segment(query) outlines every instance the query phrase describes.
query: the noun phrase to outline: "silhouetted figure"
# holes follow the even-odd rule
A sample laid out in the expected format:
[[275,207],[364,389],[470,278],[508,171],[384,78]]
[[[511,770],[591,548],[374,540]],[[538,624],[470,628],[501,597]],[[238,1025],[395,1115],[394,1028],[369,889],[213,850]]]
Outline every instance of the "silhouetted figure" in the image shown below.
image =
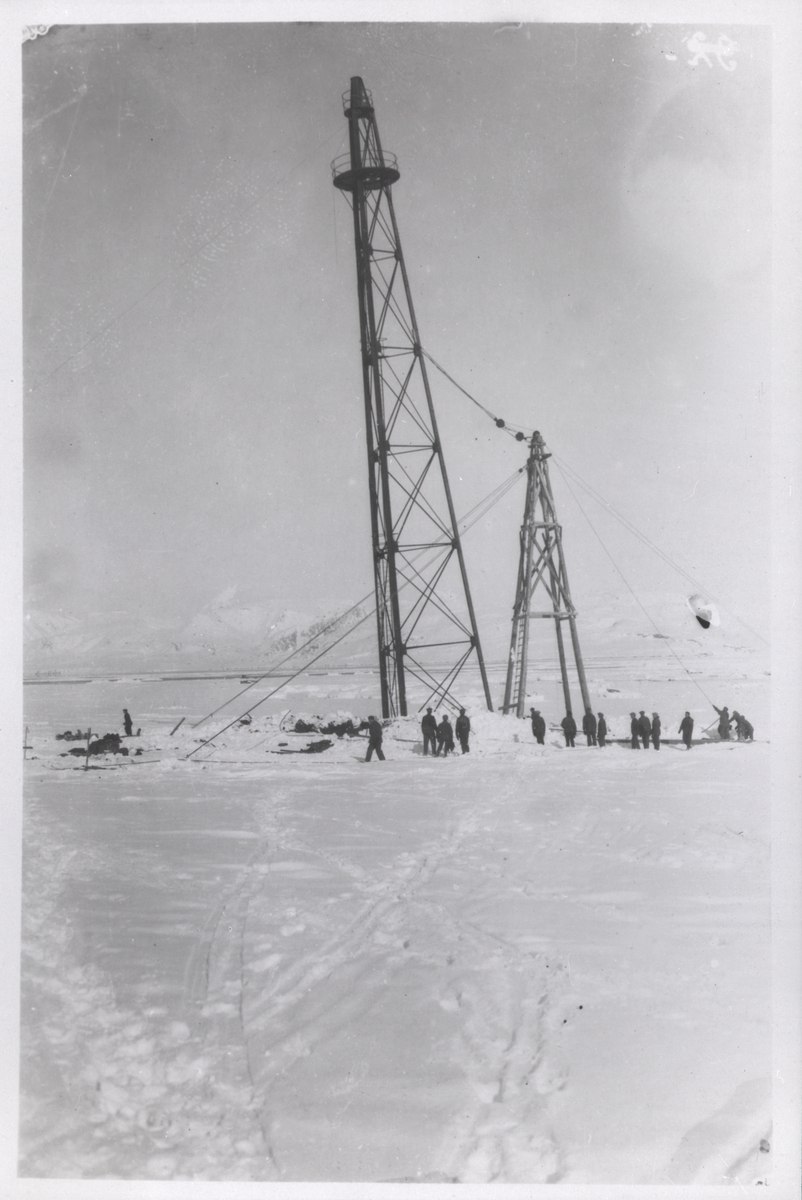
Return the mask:
[[721,740],[730,740],[730,717],[727,706],[720,710],[717,706],[713,705],[714,709],[719,715],[718,733]]
[[566,747],[575,747],[575,738],[577,731],[577,726],[572,714],[569,713],[562,719],[561,724],[566,740]]
[[694,721],[687,710],[679,726],[679,731],[682,735],[683,741],[687,749],[690,750],[692,746],[692,737],[694,726]]
[[427,711],[421,722],[421,728],[423,736],[423,754],[427,756],[430,748],[433,755],[437,754],[436,742],[437,736],[437,721],[430,706]]
[[606,744],[607,733],[608,731],[606,721],[602,712],[598,712],[598,717],[597,728],[598,746],[603,748]]
[[661,721],[658,713],[652,713],[651,730],[652,743],[656,751],[660,749],[661,731]]
[[368,717],[368,729],[369,743],[365,761],[370,761],[375,749],[378,759],[384,761],[385,757],[382,750],[383,731],[381,725],[374,715]]
[[586,736],[587,743],[588,747],[597,745],[597,727],[596,718],[589,707],[583,716],[582,726],[583,732]]
[[440,756],[441,752],[443,757],[447,756],[448,752],[455,750],[455,746],[452,726],[446,713],[437,727],[437,745],[436,756]]
[[124,734],[127,738],[133,735],[133,730],[132,719],[127,709],[123,709]]
[[465,708],[460,708],[460,714],[455,723],[455,731],[463,754],[469,752],[470,718],[466,715]]
[[644,749],[648,749],[651,738],[651,724],[649,719],[646,715],[644,710],[640,710],[638,723],[640,736]]
[[640,749],[640,727],[638,718],[635,712],[630,712],[631,722],[631,748],[636,749]]
[[530,709],[531,722],[533,735],[536,737],[537,743],[543,745],[546,731],[546,723],[539,710]]

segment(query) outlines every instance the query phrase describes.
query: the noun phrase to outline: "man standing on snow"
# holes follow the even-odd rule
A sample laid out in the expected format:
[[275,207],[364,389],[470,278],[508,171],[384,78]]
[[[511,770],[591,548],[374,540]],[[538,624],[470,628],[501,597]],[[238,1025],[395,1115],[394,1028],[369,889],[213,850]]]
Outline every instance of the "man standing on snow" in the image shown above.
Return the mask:
[[721,740],[730,740],[730,717],[727,706],[720,710],[717,706],[713,705],[714,709],[719,715],[718,733]]
[[659,714],[653,712],[652,717],[651,728],[652,744],[656,750],[660,750],[661,722]]
[[644,749],[648,749],[651,738],[651,724],[649,719],[646,715],[644,710],[640,710],[640,714],[638,724],[640,735]]
[[453,735],[453,730],[447,714],[444,714],[440,723],[437,727],[437,749],[434,755],[439,756],[442,750],[443,757],[447,756],[449,751],[454,751],[455,745]]
[[455,731],[463,754],[469,752],[470,718],[466,715],[465,708],[460,708],[460,714],[455,723]]
[[590,708],[587,708],[583,717],[582,727],[589,747],[597,744],[596,736],[597,730],[596,719]]
[[631,748],[636,749],[640,749],[640,727],[638,718],[635,712],[630,712],[631,722]]
[[561,722],[561,726],[564,732],[566,743],[566,747],[575,747],[575,738],[577,731],[577,726],[572,714],[568,712]]
[[692,737],[694,725],[693,719],[687,710],[680,724],[679,731],[682,735],[683,741],[687,749],[690,750],[692,746]]
[[741,714],[740,720],[741,724],[741,739],[746,740],[753,741],[754,737],[754,729],[750,722]]
[[530,709],[530,714],[533,734],[536,739],[538,744],[543,745],[546,729],[546,723],[539,710]]
[[606,721],[602,712],[598,712],[597,734],[599,747],[604,747],[606,743],[607,731],[607,726]]
[[132,719],[127,709],[123,708],[123,712],[124,732],[126,737],[131,737],[133,733]]
[[371,760],[374,750],[376,752],[378,759],[384,761],[385,757],[382,750],[383,733],[381,725],[374,715],[368,717],[368,728],[369,744],[365,760],[366,762]]
[[431,748],[432,754],[436,756],[437,752],[436,746],[437,722],[432,712],[432,708],[429,707],[421,722],[421,728],[423,736],[423,754],[428,755],[429,748]]

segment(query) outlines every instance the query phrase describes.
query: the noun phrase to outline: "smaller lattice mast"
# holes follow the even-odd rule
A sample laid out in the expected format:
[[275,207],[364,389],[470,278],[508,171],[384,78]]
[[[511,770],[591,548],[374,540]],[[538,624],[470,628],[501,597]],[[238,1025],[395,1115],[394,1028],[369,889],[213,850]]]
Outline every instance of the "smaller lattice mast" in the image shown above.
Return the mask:
[[[572,708],[562,624],[568,622],[576,669],[584,710],[591,707],[576,625],[576,612],[571,599],[562,544],[562,529],[558,522],[549,477],[547,459],[551,457],[539,432],[535,430],[530,441],[530,453],[527,462],[527,490],[523,522],[520,533],[520,556],[516,594],[512,622],[512,633],[503,707],[504,714],[514,710],[519,718],[525,714],[530,619],[535,618],[554,619],[566,712],[572,715]],[[531,610],[538,588],[547,601],[542,610]]]

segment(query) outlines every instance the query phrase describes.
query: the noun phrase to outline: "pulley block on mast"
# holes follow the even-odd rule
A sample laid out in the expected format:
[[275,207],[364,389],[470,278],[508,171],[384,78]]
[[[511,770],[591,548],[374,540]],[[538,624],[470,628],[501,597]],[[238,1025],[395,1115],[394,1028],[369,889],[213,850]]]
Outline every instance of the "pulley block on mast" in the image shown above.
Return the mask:
[[396,159],[382,150],[371,97],[360,78],[355,76],[343,98],[349,133],[349,151],[332,163],[333,184],[348,197],[353,213],[372,540],[383,716],[406,715],[411,702],[416,710],[443,703],[456,708],[455,683],[462,670],[476,660],[488,710],[492,705],[461,544],[390,189],[400,177]]

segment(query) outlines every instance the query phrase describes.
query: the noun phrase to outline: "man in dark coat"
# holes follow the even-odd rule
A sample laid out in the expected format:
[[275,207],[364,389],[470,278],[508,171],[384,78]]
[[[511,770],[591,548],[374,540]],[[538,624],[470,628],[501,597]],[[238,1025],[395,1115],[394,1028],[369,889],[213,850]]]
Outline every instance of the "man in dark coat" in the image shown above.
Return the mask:
[[566,743],[566,747],[575,747],[575,738],[577,731],[577,726],[572,714],[568,712],[561,722],[561,726],[564,732]]
[[651,728],[652,744],[656,750],[660,750],[661,726],[661,721],[658,713],[653,713],[652,716]]
[[432,712],[432,708],[429,707],[421,722],[421,728],[423,736],[423,754],[427,756],[430,748],[433,755],[437,753],[436,745],[437,727],[437,721]]
[[682,735],[683,741],[687,749],[690,750],[692,746],[692,737],[694,725],[693,719],[687,710],[680,724],[679,731]]
[[588,747],[597,745],[597,728],[596,719],[590,708],[587,708],[583,717],[582,726],[583,732],[586,736],[587,743]]
[[132,719],[127,709],[123,709],[124,732],[126,737],[131,737],[133,733]]
[[469,752],[470,718],[466,715],[465,708],[460,708],[460,714],[455,723],[455,731],[463,754]]
[[598,712],[597,734],[599,747],[603,747],[606,745],[607,729],[606,721],[602,712]]
[[631,748],[638,749],[640,748],[640,727],[638,718],[635,712],[630,712],[631,722]]
[[730,740],[730,723],[731,719],[727,707],[720,709],[713,704],[714,709],[719,715],[718,733],[721,740]]
[[649,719],[646,715],[644,710],[640,710],[638,723],[640,735],[644,749],[648,749],[651,738],[651,724]]
[[546,731],[546,723],[539,710],[530,709],[530,714],[533,734],[536,739],[538,744],[543,745]]
[[365,761],[370,761],[375,749],[378,759],[384,761],[385,757],[382,750],[382,745],[383,733],[381,725],[374,715],[368,717],[368,729],[369,743]]
[[448,752],[455,750],[455,746],[452,727],[447,714],[444,714],[441,721],[437,727],[437,749],[435,753],[437,757],[442,753],[443,757],[447,756]]

